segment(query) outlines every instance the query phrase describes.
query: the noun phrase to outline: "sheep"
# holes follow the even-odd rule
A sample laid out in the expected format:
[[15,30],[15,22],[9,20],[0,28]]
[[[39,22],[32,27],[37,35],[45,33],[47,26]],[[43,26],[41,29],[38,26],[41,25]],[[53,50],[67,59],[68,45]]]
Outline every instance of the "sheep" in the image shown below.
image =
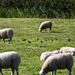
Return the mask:
[[40,59],[41,60],[46,60],[48,57],[59,53],[59,52],[60,51],[56,50],[51,52],[50,51],[44,52],[41,54]]
[[52,73],[52,75],[53,75],[53,71],[55,71],[55,75],[56,75],[57,68],[58,69],[65,69],[65,68],[69,70],[69,75],[71,75],[71,71],[73,64],[73,58],[71,54],[69,53],[62,53],[58,54],[48,57],[42,67],[40,72],[38,73],[41,75],[46,75],[50,70]]
[[51,30],[52,28],[52,22],[50,21],[45,21],[41,23],[39,29],[40,33],[41,32],[45,29],[45,30],[47,33],[46,28],[50,28],[50,31],[49,32],[53,30]]
[[75,48],[71,47],[62,47],[60,50],[61,53],[69,53],[73,55],[74,57],[75,55]]
[[12,70],[12,75],[14,75],[14,70],[16,70],[17,75],[19,75],[18,68],[19,65],[21,60],[20,56],[18,55],[19,54],[14,51],[10,51],[12,52],[6,52],[0,53],[0,69],[1,75],[3,75],[2,70],[2,68],[11,68]]
[[11,28],[8,28],[0,30],[0,41],[2,38],[5,44],[5,39],[9,38],[9,40],[10,38],[9,43],[11,42],[12,43],[13,31]]

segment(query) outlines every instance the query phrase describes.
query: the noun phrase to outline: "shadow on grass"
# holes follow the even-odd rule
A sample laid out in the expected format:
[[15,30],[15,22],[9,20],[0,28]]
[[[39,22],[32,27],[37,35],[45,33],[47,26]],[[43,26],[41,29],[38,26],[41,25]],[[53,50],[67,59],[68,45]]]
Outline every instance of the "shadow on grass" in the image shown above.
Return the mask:
[[65,32],[57,31],[53,31],[50,33],[63,33]]
[[65,32],[57,31],[47,32],[49,31],[45,32],[40,32],[43,33],[63,33]]

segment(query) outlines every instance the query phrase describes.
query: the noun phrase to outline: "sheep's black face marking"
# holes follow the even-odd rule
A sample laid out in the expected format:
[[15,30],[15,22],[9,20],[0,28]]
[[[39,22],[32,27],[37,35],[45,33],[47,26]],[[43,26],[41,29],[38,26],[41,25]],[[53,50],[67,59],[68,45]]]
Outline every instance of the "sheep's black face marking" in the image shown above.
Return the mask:
[[42,29],[39,29],[40,32],[42,32]]

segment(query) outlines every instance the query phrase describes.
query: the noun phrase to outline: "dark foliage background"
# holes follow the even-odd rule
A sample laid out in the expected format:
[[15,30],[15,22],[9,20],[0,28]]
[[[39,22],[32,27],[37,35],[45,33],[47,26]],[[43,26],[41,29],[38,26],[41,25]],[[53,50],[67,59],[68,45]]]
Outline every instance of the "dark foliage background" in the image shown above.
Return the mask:
[[75,18],[75,1],[73,0],[0,0],[0,17],[5,18],[13,18],[13,17],[17,18],[30,17],[34,17],[39,18],[37,17],[44,18]]

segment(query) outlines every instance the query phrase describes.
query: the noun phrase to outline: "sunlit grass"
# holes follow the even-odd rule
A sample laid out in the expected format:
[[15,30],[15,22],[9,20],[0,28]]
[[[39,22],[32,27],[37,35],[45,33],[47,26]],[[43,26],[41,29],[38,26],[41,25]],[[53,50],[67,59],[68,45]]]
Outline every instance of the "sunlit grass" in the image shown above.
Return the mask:
[[[19,75],[39,75],[39,71],[40,71],[42,64],[43,66],[44,61],[40,61],[40,56],[42,52],[49,51],[58,50],[62,47],[64,46],[68,46],[75,47],[75,19],[48,19],[42,18],[44,19],[40,18],[0,18],[0,29],[7,28],[12,28],[14,32],[13,40],[13,44],[8,44],[8,43],[7,39],[5,45],[2,39],[0,43],[0,52],[12,51],[16,51],[21,57],[21,63],[19,67]],[[40,33],[38,30],[39,26],[41,22],[45,21],[48,20],[52,21],[53,25],[52,27],[52,31],[53,32],[49,33],[49,29],[47,29],[47,34],[44,30],[44,33]],[[68,71],[66,69],[64,70],[59,70],[57,71],[57,75],[68,75]],[[11,71],[11,69],[6,69],[8,70],[3,69],[3,71],[4,75],[6,75],[4,74],[10,75]],[[72,69],[72,75],[75,75],[75,62],[74,65]],[[69,39],[70,37],[70,41],[66,41]],[[57,38],[57,41],[54,39]],[[49,75],[50,75],[50,73],[46,74]],[[74,59],[75,61],[75,57],[73,57]],[[28,42],[29,40],[30,42],[30,43]],[[38,38],[39,40],[36,39]],[[52,39],[53,41],[50,40]],[[16,75],[16,73],[14,74]]]

